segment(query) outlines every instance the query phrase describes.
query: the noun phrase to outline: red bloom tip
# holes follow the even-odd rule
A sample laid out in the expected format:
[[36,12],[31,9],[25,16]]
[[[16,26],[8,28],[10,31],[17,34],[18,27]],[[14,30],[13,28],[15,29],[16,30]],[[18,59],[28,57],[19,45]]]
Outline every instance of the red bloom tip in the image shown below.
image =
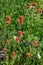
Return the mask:
[[10,40],[7,39],[6,42],[6,44],[10,44]]
[[38,13],[42,13],[42,10],[38,9],[37,10]]
[[33,6],[37,6],[37,2],[36,4],[34,1]]
[[17,54],[14,52],[12,52],[12,56],[15,56]]
[[8,50],[5,48],[3,48],[3,51],[6,52]]
[[23,32],[22,31],[18,31],[18,35],[21,36],[23,35]]
[[21,15],[20,18],[20,23],[23,22],[24,18],[25,17]]
[[30,4],[29,3],[26,7],[26,9],[30,8]]
[[24,54],[28,57],[30,57],[30,53],[28,53]]
[[20,38],[16,37],[16,41],[19,42],[20,42]]
[[22,23],[24,19],[24,16],[20,16],[20,17],[17,21],[18,23]]
[[9,25],[11,20],[11,17],[9,15],[7,18],[6,24]]
[[10,21],[11,20],[11,16],[8,16],[7,19],[7,21]]
[[34,46],[38,46],[38,42],[36,40],[34,43]]

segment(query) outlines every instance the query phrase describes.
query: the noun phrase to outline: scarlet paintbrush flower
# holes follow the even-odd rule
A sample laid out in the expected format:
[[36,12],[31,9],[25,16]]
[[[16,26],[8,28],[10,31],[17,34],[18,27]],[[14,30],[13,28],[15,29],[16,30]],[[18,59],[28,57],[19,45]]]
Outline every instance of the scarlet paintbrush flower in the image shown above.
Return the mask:
[[24,19],[24,16],[21,15],[20,18],[20,23],[22,23]]
[[11,16],[8,16],[7,19],[7,21],[10,21],[11,20]]
[[26,7],[26,9],[30,8],[30,4],[29,3]]
[[14,52],[12,52],[12,56],[15,56],[17,54]]
[[6,42],[6,44],[10,44],[10,40],[7,39]]
[[38,46],[38,42],[36,41],[34,41],[34,46]]
[[20,42],[20,38],[16,37],[16,41],[19,42]]
[[20,40],[21,39],[15,36],[13,37],[15,41],[16,40],[18,43]]
[[30,53],[28,53],[24,54],[28,57],[30,57]]
[[3,51],[6,52],[8,50],[5,48],[3,48]]
[[20,16],[20,17],[17,21],[18,23],[22,23],[24,19],[24,16]]
[[10,24],[11,18],[12,17],[8,16],[6,22],[6,24]]
[[22,31],[18,31],[18,35],[21,36],[23,35],[23,32]]
[[33,6],[37,6],[37,3],[35,2],[34,1]]
[[37,10],[38,13],[42,13],[42,10],[38,9]]

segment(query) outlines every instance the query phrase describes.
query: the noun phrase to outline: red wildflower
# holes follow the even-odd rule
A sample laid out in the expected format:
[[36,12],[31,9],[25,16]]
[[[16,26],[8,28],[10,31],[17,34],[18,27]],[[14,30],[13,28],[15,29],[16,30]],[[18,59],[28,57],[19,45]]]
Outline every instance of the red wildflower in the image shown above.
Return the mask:
[[25,17],[21,15],[20,18],[20,23],[23,22],[24,18]]
[[3,51],[6,52],[8,50],[5,48],[3,48]]
[[17,54],[14,52],[12,52],[12,56],[15,56]]
[[7,38],[6,43],[6,44],[10,44],[10,42]]
[[20,17],[17,21],[18,23],[22,23],[24,19],[24,16],[20,16]]
[[37,6],[37,3],[35,2],[34,1],[33,6]]
[[11,17],[9,15],[7,18],[7,21],[10,21],[11,19]]
[[30,8],[30,4],[29,3],[26,7],[27,9]]
[[19,42],[20,40],[20,38],[16,37],[16,41]]
[[38,46],[38,42],[36,40],[34,43],[34,46]]
[[24,54],[28,57],[30,57],[30,53],[28,53]]
[[9,15],[7,18],[6,24],[10,24],[11,18]]
[[22,31],[18,31],[18,35],[21,36],[23,35],[23,32]]
[[42,10],[38,9],[37,10],[38,13],[42,13]]

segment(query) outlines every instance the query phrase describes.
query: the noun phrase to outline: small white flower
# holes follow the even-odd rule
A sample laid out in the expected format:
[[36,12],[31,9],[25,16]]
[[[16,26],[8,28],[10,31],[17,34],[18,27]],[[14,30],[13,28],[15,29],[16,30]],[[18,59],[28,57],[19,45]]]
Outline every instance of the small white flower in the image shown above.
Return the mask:
[[41,59],[41,57],[39,53],[37,55],[38,59]]
[[16,36],[12,37],[15,39],[13,40],[16,40]]
[[34,6],[30,6],[30,10],[32,7]]

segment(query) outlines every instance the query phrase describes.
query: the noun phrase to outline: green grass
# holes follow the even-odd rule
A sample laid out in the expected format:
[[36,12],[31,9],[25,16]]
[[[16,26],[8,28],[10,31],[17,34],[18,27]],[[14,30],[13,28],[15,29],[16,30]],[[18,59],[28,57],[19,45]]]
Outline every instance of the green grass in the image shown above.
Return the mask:
[[[0,65],[43,65],[43,16],[41,16],[41,14],[36,12],[33,7],[29,9],[26,9],[27,4],[28,4],[29,2],[32,7],[32,3],[35,2],[38,4],[37,7],[39,9],[43,10],[43,7],[41,7],[41,3],[43,6],[43,0],[35,0],[37,1],[33,0],[0,0],[0,48],[4,48],[4,46],[7,50],[7,53],[6,51],[5,56],[8,55],[9,59],[6,59],[3,61],[0,60]],[[21,30],[23,31],[23,37],[22,37],[20,42],[18,43],[12,38],[15,36],[20,37],[18,35],[18,31]],[[11,22],[9,26],[7,28],[6,24],[6,20],[7,16],[11,16]],[[24,17],[24,19],[23,23],[19,24],[17,22],[17,18],[18,20],[21,15],[25,16]],[[10,45],[8,45],[5,43],[6,37],[6,33],[8,36],[9,41],[10,39]],[[33,44],[34,41],[37,41],[39,43],[38,47],[35,47]],[[12,52],[16,52],[16,57],[12,58]],[[29,52],[31,55],[31,57],[26,57],[25,54]],[[41,56],[41,59],[38,59],[37,56],[38,52]],[[27,40],[31,42],[31,43],[28,43]],[[32,47],[30,44],[32,43]]]

